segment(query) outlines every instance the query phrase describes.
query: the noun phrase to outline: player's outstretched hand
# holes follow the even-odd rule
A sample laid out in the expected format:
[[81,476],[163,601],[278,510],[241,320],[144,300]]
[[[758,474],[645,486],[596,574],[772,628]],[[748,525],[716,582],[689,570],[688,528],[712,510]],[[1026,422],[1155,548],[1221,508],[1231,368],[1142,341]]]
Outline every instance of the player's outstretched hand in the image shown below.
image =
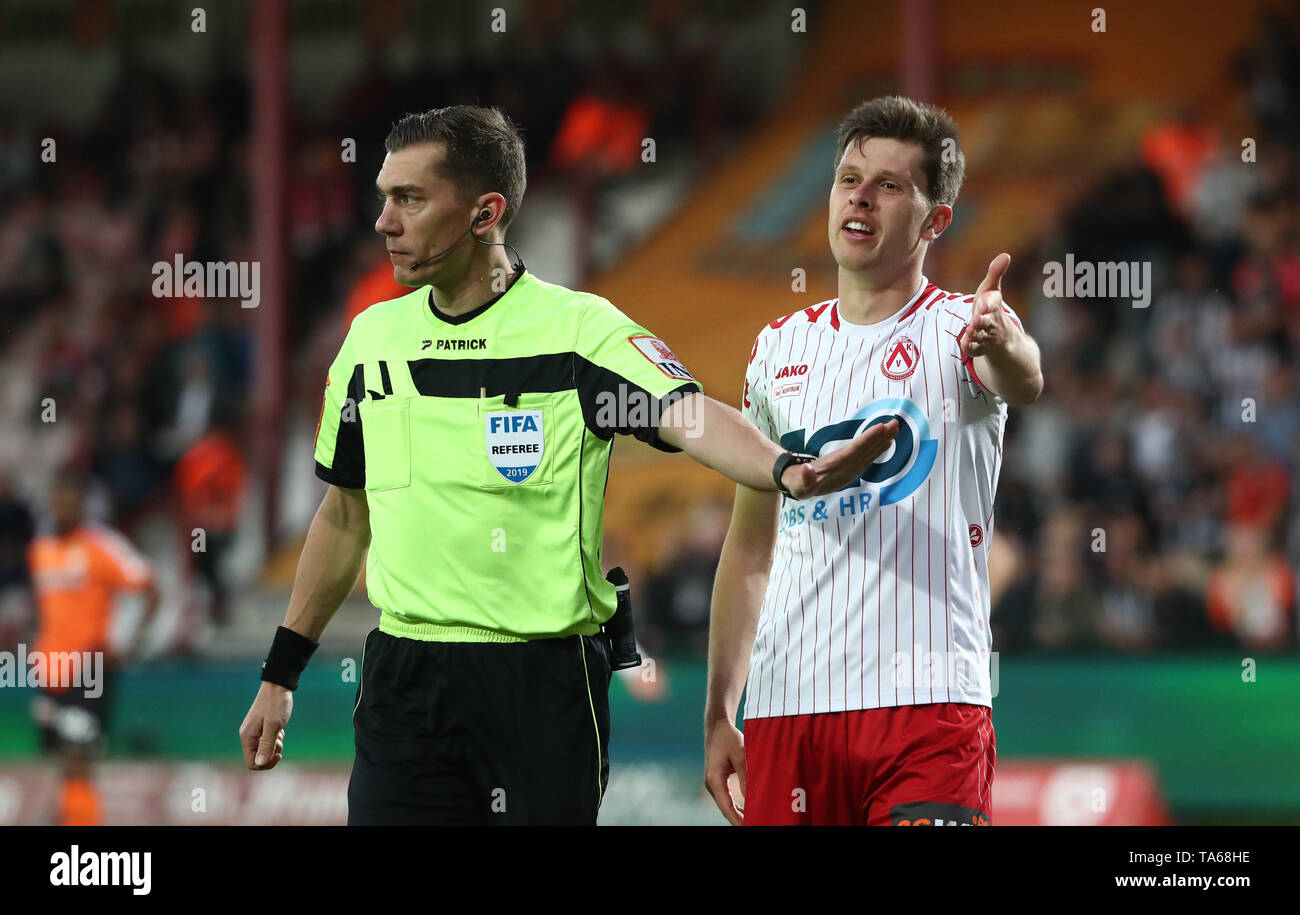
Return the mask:
[[1001,281],[1010,263],[1010,256],[1004,252],[1000,254],[991,261],[987,274],[974,295],[971,318],[960,342],[961,350],[971,356],[981,356],[1006,346],[1016,330],[1005,309],[1000,287]]
[[[705,785],[722,813],[732,825],[742,825],[746,776],[746,760],[742,733],[731,722],[721,722],[710,729],[706,737]],[[738,777],[742,803],[737,806],[730,790],[729,779],[733,772]]]
[[809,463],[792,465],[787,468],[782,478],[793,499],[799,500],[835,492],[863,473],[877,458],[887,450],[898,432],[899,420],[893,419],[872,426],[846,445]]
[[254,771],[273,768],[282,758],[285,733],[284,729],[292,713],[292,691],[281,686],[264,681],[239,731],[241,745],[246,766]]

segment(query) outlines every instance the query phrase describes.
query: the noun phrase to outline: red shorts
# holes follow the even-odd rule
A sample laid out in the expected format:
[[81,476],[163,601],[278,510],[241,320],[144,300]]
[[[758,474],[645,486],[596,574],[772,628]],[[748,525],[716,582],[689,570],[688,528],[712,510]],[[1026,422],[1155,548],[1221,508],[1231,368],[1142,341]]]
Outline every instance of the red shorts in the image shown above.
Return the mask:
[[747,779],[744,803],[744,823],[751,825],[991,825],[991,789],[996,759],[994,731],[989,707],[962,703],[937,703],[829,713],[750,719],[744,725]]

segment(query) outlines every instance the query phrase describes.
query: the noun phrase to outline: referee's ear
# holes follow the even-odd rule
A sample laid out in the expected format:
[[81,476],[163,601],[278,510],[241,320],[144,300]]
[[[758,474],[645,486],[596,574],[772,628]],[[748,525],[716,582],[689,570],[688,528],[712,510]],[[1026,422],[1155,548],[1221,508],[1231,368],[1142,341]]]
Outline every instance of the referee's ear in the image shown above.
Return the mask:
[[491,234],[493,230],[499,228],[503,236],[505,228],[503,224],[506,208],[505,198],[499,193],[493,192],[482,196],[478,199],[472,218],[471,228],[476,236],[482,238]]

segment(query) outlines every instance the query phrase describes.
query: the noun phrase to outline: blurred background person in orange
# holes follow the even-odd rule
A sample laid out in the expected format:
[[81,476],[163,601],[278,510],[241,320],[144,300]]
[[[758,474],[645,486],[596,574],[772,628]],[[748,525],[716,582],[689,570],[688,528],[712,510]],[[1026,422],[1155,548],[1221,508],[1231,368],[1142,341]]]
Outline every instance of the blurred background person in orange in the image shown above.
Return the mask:
[[207,587],[209,602],[209,619],[219,627],[224,627],[228,620],[227,589],[221,564],[235,537],[246,485],[246,471],[236,427],[238,417],[235,406],[228,400],[215,401],[207,433],[187,449],[178,462],[173,474],[183,556],[188,557],[187,570]]
[[[57,652],[97,653],[102,660],[96,666],[102,679],[90,690],[50,681],[33,702],[33,713],[40,731],[42,749],[60,759],[62,782],[59,794],[57,821],[59,825],[100,825],[101,803],[92,781],[92,759],[104,749],[113,680],[120,664],[136,654],[159,602],[152,565],[122,536],[111,529],[85,520],[84,504],[89,480],[78,471],[66,470],[57,475],[50,493],[51,532],[38,535],[29,546],[28,560],[38,608],[38,630],[31,654],[50,658]],[[115,596],[121,591],[145,591],[144,616],[124,651],[110,645]]]

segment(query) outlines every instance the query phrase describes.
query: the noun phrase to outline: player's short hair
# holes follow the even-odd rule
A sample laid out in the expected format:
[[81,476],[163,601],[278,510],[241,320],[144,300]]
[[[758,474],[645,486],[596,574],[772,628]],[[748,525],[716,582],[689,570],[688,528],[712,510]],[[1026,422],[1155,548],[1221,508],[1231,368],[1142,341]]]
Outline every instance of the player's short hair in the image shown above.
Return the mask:
[[951,205],[956,201],[964,178],[965,160],[956,124],[946,110],[936,105],[920,102],[901,96],[884,96],[862,103],[843,119],[837,130],[838,143],[834,167],[838,166],[850,144],[860,144],[869,138],[886,138],[920,145],[923,150],[922,168],[927,182],[926,194],[931,203]]
[[521,205],[526,186],[525,145],[515,125],[499,109],[465,105],[457,105],[407,115],[395,123],[385,141],[385,147],[389,154],[417,144],[437,142],[444,144],[445,154],[436,167],[439,174],[454,184],[459,198],[466,199],[490,191],[500,192],[507,202],[499,224],[504,233]]

